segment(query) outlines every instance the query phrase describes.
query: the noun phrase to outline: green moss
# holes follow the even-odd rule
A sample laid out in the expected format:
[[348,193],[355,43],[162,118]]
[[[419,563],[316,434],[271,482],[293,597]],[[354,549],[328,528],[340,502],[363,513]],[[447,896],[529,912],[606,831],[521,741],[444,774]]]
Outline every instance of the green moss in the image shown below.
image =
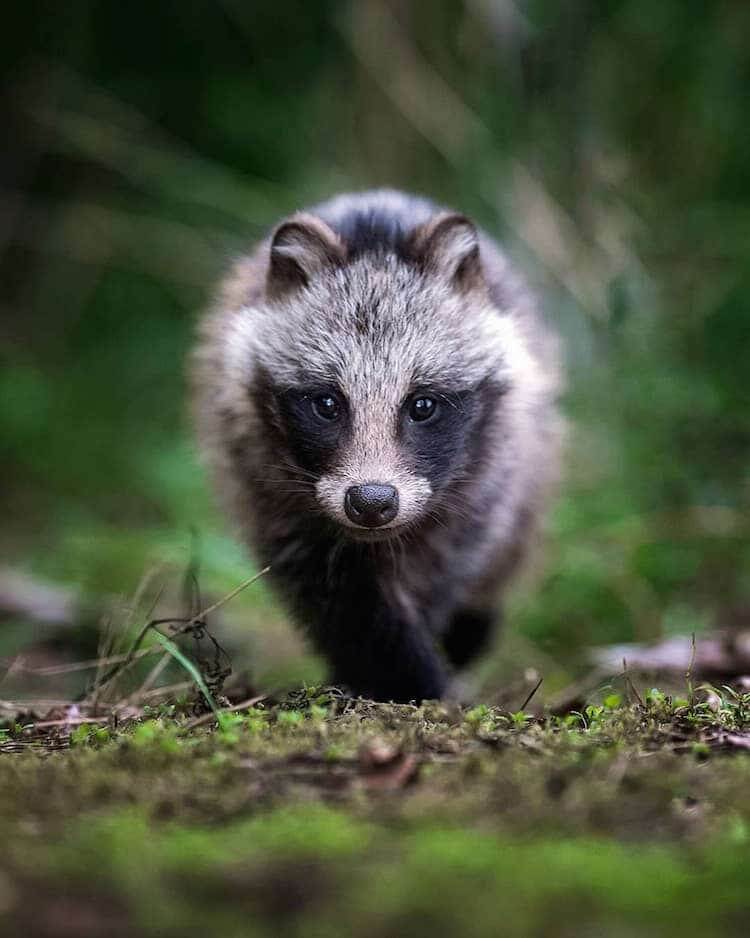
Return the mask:
[[394,827],[354,818],[342,811],[318,806],[296,806],[216,828],[188,828],[171,822],[157,829],[141,812],[124,811],[71,824],[54,850],[27,843],[24,852],[14,851],[13,863],[35,885],[47,878],[73,893],[97,871],[95,890],[99,895],[116,894],[124,917],[139,934],[182,935],[221,925],[229,935],[291,935],[398,934],[475,936],[600,933],[666,935],[719,935],[750,912],[746,883],[750,868],[746,857],[731,861],[726,836],[698,849],[636,845],[582,836],[572,840],[537,834],[521,839],[501,833],[444,825]]
[[723,688],[695,691],[691,703],[653,689],[641,704],[627,704],[613,692],[578,715],[539,719],[485,705],[468,710],[435,702],[420,708],[320,698],[318,691],[221,717],[219,725],[189,729],[185,718],[156,717],[118,728],[78,728],[68,750],[43,749],[30,723],[9,732],[5,745],[29,751],[0,756],[0,837],[4,844],[2,890],[6,929],[43,933],[45,916],[61,902],[85,904],[88,915],[114,917],[123,934],[179,936],[217,932],[230,936],[437,935],[495,936],[607,934],[704,936],[730,934],[750,911],[747,892],[750,758],[741,745],[731,749],[725,739],[749,730],[747,696]]

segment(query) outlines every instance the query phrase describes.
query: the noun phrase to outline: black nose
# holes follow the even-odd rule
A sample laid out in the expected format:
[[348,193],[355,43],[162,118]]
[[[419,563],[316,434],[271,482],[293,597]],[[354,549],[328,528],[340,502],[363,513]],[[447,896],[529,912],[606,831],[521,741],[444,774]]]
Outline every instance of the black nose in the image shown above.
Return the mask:
[[399,500],[397,489],[391,485],[385,485],[373,483],[368,483],[352,487],[347,490],[344,503],[345,511],[350,520],[360,526],[371,528],[382,526],[393,520],[397,516]]

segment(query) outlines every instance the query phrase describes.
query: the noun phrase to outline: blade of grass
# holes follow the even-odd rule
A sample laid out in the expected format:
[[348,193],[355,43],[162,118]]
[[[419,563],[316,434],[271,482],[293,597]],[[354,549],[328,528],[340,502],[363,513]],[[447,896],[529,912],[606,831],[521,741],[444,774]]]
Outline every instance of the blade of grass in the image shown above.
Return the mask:
[[186,657],[176,644],[154,628],[154,634],[156,639],[169,654],[173,656],[178,663],[188,672],[200,690],[212,711],[217,718],[220,712],[209,690],[203,677],[195,664]]

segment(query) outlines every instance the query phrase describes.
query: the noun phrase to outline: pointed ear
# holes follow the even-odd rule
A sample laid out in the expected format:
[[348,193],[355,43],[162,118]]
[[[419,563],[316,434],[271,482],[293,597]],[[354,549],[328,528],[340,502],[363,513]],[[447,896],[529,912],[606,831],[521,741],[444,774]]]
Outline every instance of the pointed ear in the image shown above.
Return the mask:
[[478,233],[473,223],[461,214],[442,212],[433,218],[417,231],[414,246],[416,256],[426,269],[461,289],[466,289],[482,281]]
[[320,219],[311,214],[300,213],[280,225],[276,230],[271,241],[267,288],[269,294],[277,296],[305,286],[314,274],[325,267],[340,266],[347,256],[344,244],[332,229]]

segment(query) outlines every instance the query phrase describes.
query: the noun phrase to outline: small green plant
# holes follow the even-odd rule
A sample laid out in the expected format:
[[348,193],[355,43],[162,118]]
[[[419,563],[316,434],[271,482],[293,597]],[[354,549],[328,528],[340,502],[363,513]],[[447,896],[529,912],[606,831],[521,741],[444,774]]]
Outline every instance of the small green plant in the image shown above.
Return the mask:
[[217,719],[220,737],[223,742],[228,745],[235,745],[240,742],[241,735],[241,731],[246,725],[246,719],[240,713],[226,712],[220,712]]
[[297,710],[281,710],[277,716],[277,722],[280,726],[287,727],[296,727],[303,723],[304,719],[304,714]]
[[248,709],[243,716],[244,724],[247,732],[251,734],[257,734],[263,731],[268,725],[268,721],[269,717],[268,712],[261,707],[256,706]]
[[329,716],[329,709],[327,706],[323,706],[316,704],[311,704],[309,712],[310,718],[317,723],[322,723]]
[[466,712],[465,717],[466,722],[471,726],[476,728],[484,722],[490,715],[490,709],[486,704],[481,704],[472,708]]
[[132,743],[138,748],[145,749],[151,747],[155,747],[167,753],[175,753],[180,749],[179,728],[176,724],[169,723],[161,719],[151,719],[138,724],[134,730],[131,737]]
[[590,705],[585,708],[585,714],[588,726],[590,728],[599,723],[606,711],[604,706]]
[[70,735],[70,742],[72,746],[80,746],[87,745],[94,732],[94,726],[91,724],[83,723],[74,728]]

